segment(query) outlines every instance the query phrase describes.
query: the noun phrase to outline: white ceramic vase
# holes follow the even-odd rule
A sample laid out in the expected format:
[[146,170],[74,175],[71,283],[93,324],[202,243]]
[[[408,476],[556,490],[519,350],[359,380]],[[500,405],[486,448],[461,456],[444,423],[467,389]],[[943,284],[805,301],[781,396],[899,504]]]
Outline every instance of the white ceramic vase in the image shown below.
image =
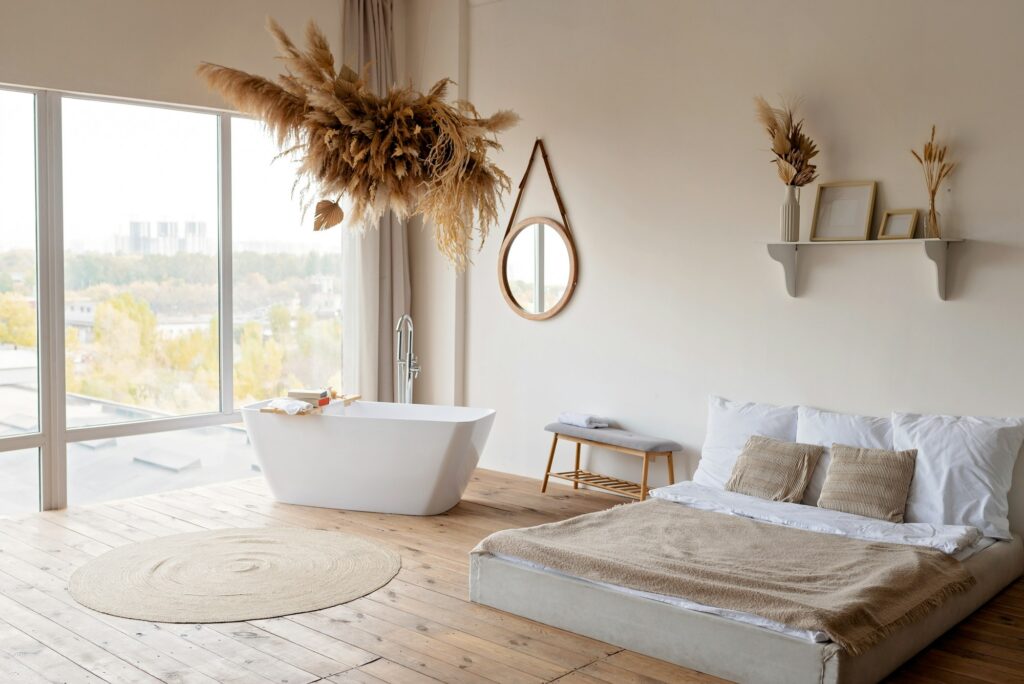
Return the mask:
[[800,237],[800,217],[799,190],[798,186],[786,185],[786,197],[781,209],[781,240],[787,242],[798,242]]

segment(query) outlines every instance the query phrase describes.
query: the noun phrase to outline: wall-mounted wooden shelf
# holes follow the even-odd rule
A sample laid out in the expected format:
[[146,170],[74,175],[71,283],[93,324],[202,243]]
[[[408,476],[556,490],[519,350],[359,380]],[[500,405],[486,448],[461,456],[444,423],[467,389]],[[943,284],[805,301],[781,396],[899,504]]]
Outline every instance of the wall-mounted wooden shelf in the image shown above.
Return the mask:
[[921,239],[871,240],[827,241],[773,242],[766,243],[769,255],[783,266],[787,292],[792,297],[797,297],[798,254],[800,249],[813,247],[836,246],[874,245],[879,247],[914,246],[923,250],[924,255],[935,264],[936,271],[938,296],[943,301],[947,299],[946,272],[947,253],[950,245],[964,242],[964,239],[946,239],[929,238]]

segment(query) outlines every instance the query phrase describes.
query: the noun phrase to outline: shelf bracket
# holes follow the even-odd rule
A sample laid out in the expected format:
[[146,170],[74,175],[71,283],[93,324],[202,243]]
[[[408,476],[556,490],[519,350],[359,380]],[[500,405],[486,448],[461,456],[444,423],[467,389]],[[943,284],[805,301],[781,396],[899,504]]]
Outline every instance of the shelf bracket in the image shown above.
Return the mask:
[[769,243],[767,246],[768,252],[772,259],[780,263],[783,267],[787,292],[792,297],[797,297],[797,254],[798,246],[794,243]]
[[936,269],[938,296],[944,302],[947,298],[947,268],[948,242],[942,241],[923,241],[926,256],[934,263]]

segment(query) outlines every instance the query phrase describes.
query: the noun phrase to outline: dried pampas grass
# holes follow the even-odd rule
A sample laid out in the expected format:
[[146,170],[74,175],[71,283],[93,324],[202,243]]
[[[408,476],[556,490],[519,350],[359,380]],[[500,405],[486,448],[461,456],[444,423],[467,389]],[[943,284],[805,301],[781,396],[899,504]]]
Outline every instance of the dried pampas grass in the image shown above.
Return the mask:
[[424,95],[408,87],[391,87],[386,94],[376,95],[367,88],[366,80],[344,64],[337,69],[326,37],[312,21],[306,31],[307,49],[300,51],[276,22],[268,19],[268,30],[275,39],[286,71],[274,81],[224,66],[202,62],[196,72],[233,106],[264,121],[286,154],[294,155],[300,162],[298,172],[305,193],[312,190],[335,199],[321,199],[315,207],[314,230],[324,230],[340,223],[344,216],[339,202],[346,198],[351,205],[349,220],[358,225],[375,225],[385,211],[391,209],[400,219],[420,213],[434,225],[437,248],[460,269],[466,268],[474,232],[484,241],[490,226],[496,224],[501,191],[510,190],[510,178],[487,158],[490,151],[501,148],[494,135],[519,121],[514,112],[502,111],[484,118],[467,102],[446,103],[445,94],[451,81],[443,78]]
[[803,120],[796,120],[795,111],[795,103],[787,102],[780,108],[773,107],[762,97],[758,95],[755,99],[758,120],[764,127],[772,143],[773,161],[777,166],[778,175],[785,184],[800,187],[807,185],[817,178],[816,166],[809,161],[819,153],[816,145],[803,131]]

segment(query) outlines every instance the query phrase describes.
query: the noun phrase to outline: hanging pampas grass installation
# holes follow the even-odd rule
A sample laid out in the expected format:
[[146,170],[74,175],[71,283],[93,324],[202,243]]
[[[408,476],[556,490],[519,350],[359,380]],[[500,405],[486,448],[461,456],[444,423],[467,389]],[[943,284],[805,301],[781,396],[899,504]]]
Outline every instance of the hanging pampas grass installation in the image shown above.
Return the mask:
[[306,31],[307,48],[301,51],[272,18],[267,29],[275,40],[286,71],[274,81],[225,66],[203,63],[196,69],[200,77],[234,107],[265,122],[286,154],[299,160],[298,179],[303,198],[314,192],[322,197],[315,207],[314,231],[329,228],[343,221],[342,199],[351,205],[349,221],[359,226],[375,225],[385,211],[391,210],[401,219],[420,213],[433,224],[438,249],[460,270],[467,265],[474,233],[483,241],[496,221],[501,192],[510,190],[510,178],[487,158],[490,151],[501,148],[494,135],[519,121],[512,111],[500,111],[489,117],[481,117],[469,102],[445,102],[449,79],[440,80],[425,95],[408,87],[392,87],[382,96],[369,91],[365,79],[346,65],[337,68],[326,37],[312,21]]

